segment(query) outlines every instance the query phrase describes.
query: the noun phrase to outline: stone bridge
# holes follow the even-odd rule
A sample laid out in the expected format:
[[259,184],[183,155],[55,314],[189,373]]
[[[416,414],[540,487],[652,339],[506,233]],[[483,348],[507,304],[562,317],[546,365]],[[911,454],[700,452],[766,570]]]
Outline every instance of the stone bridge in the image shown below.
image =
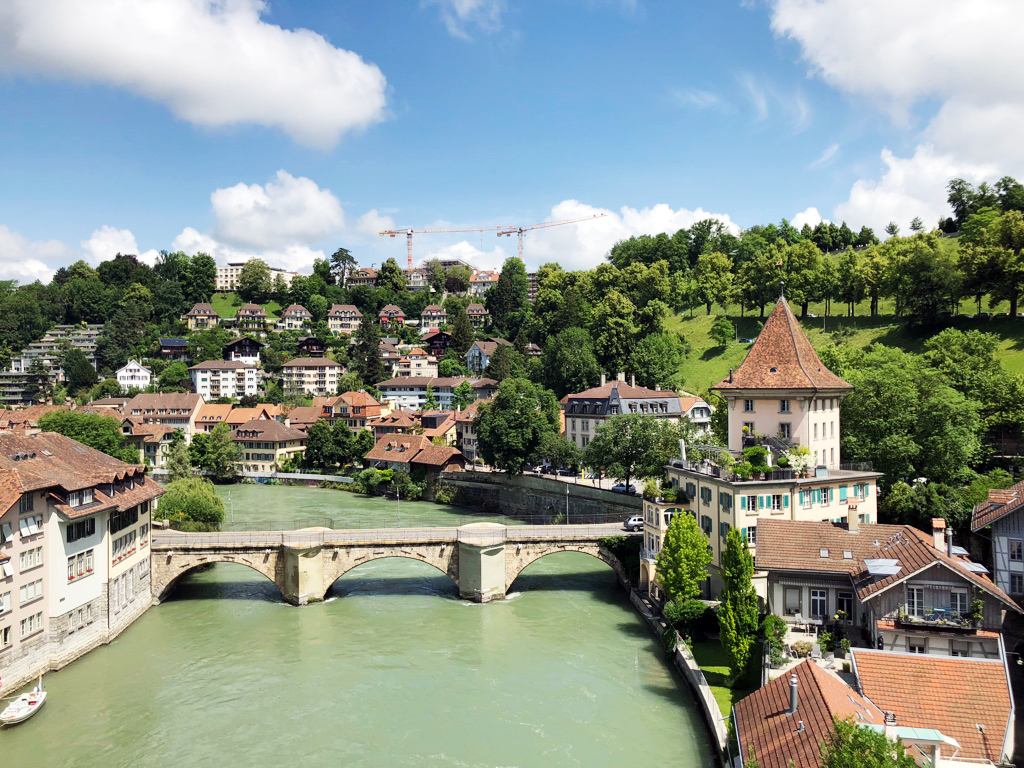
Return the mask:
[[199,567],[220,562],[239,563],[259,572],[275,583],[286,600],[296,606],[323,600],[332,584],[351,569],[373,560],[397,557],[426,562],[446,574],[457,584],[461,596],[481,603],[503,598],[524,567],[547,555],[565,551],[586,553],[608,564],[625,584],[629,578],[619,560],[599,543],[602,538],[624,534],[621,524],[589,525],[506,526],[492,523],[475,523],[460,527],[348,530],[309,529],[287,532],[207,533],[155,532],[152,547],[152,588],[156,601],[164,599],[182,576]]

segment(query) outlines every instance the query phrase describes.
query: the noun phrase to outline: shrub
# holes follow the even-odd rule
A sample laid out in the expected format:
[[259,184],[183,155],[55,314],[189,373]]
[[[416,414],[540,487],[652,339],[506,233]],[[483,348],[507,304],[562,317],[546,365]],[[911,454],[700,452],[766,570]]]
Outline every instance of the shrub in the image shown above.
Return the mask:
[[455,486],[449,483],[440,483],[435,491],[434,497],[436,502],[443,504],[451,504],[455,499],[457,494],[457,490]]
[[784,638],[787,630],[787,624],[783,619],[773,614],[767,614],[761,624],[762,635],[768,640],[777,639],[781,642]]

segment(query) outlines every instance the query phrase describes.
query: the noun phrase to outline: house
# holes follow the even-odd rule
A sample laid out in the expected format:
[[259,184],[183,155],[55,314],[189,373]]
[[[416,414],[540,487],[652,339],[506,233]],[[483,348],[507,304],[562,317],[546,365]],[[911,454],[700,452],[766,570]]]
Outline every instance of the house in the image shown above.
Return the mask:
[[303,330],[312,324],[313,318],[311,313],[304,307],[298,304],[291,304],[282,311],[277,326],[278,330]]
[[684,399],[697,401],[691,404],[691,409],[699,407],[698,402],[708,410],[708,423],[710,419],[710,407],[701,399],[687,393],[682,397],[675,391],[637,387],[633,382],[627,383],[623,373],[614,381],[606,381],[603,374],[600,386],[564,397],[565,428],[566,436],[581,450],[586,447],[596,434],[598,428],[610,418],[622,414],[648,414],[675,424],[686,416]]
[[359,267],[349,274],[347,286],[357,286],[362,285],[371,286],[375,286],[378,275],[376,269],[365,267]]
[[955,753],[954,759],[948,762],[944,759],[931,763],[939,766],[976,765],[1005,765],[1013,755],[1015,730],[1015,708],[1003,659],[945,658],[856,648],[851,651],[851,667],[860,691],[878,708],[892,715],[896,730],[934,729],[948,740],[943,749]]
[[475,420],[481,403],[486,402],[482,400],[476,400],[464,410],[457,412],[455,416],[456,436],[455,444],[464,455],[469,462],[475,462],[478,457],[477,450],[477,438],[475,430]]
[[444,356],[450,346],[451,334],[443,331],[435,331],[422,337],[421,341],[426,348],[429,355],[439,360]]
[[139,394],[126,403],[123,410],[124,416],[139,424],[162,424],[185,431],[187,442],[195,432],[195,423],[200,408],[205,402],[200,394],[184,393]]
[[466,354],[466,363],[471,373],[480,374],[485,370],[496,350],[500,346],[512,346],[510,342],[501,338],[493,337],[484,341],[474,341],[470,347]]
[[220,317],[215,311],[210,303],[197,303],[181,318],[190,331],[209,329],[220,324]]
[[145,475],[144,466],[127,464],[56,433],[18,434],[7,432],[0,436],[0,693],[8,694],[43,672],[60,667],[97,646],[108,643],[152,604],[149,549],[151,507],[164,490]]
[[358,331],[363,317],[362,313],[353,305],[333,304],[329,310],[327,316],[327,322],[329,330],[336,335],[353,335]]
[[476,399],[486,399],[496,393],[498,384],[495,380],[486,378],[450,377],[424,377],[410,376],[393,378],[376,384],[382,395],[391,402],[393,408],[400,409],[420,410],[426,406],[428,388],[430,389],[438,407],[443,410],[451,410],[454,391],[462,383],[468,381],[473,388]]
[[421,424],[415,413],[399,410],[391,411],[387,414],[372,418],[367,420],[367,427],[373,431],[374,438],[378,440],[386,435],[399,434],[412,434],[420,428]]
[[232,404],[214,404],[204,404],[200,409],[196,421],[196,433],[210,433],[216,425],[227,420],[233,409]]
[[136,424],[129,419],[124,419],[121,424],[121,430],[126,442],[140,452],[140,458],[143,463],[155,469],[165,469],[171,448],[174,441],[173,436],[178,430],[169,426],[160,424]]
[[186,339],[174,338],[160,338],[158,341],[160,345],[160,358],[178,361],[188,361],[191,357],[188,350],[188,342]]
[[483,305],[479,303],[470,303],[467,307],[467,314],[473,328],[478,329],[484,328],[489,323],[489,313]]
[[337,392],[339,378],[344,372],[343,365],[330,358],[299,357],[284,363],[281,373],[282,382],[286,392],[301,392],[305,394],[323,396],[332,395]]
[[224,359],[228,361],[239,362],[251,366],[259,366],[261,362],[260,351],[265,347],[264,343],[250,337],[242,337],[231,341],[226,344],[224,348]]
[[[246,262],[233,262],[223,267],[218,267],[215,285],[215,290],[219,292],[229,292],[237,290],[241,273]],[[296,276],[296,272],[283,270],[273,267],[269,267],[270,277],[271,282],[275,282],[279,276],[284,280],[285,285],[290,287],[292,279]]]
[[235,316],[236,326],[240,332],[244,333],[248,332],[253,333],[264,333],[267,328],[268,315],[261,306],[250,303],[245,303],[237,312]]
[[344,422],[353,433],[369,428],[369,421],[390,414],[390,408],[379,403],[363,390],[346,392],[334,398],[328,398],[322,407],[323,411],[323,417],[333,424]]
[[298,340],[297,345],[297,354],[301,357],[321,358],[325,356],[326,350],[326,345],[315,336],[306,336]]
[[251,420],[263,420],[284,422],[285,418],[281,406],[274,404],[258,404],[257,406],[248,408],[233,407],[224,420],[232,430]]
[[[679,508],[696,517],[712,549],[711,593],[715,594],[720,584],[719,563],[729,529],[756,529],[762,518],[817,521],[832,521],[855,513],[859,525],[877,522],[876,481],[881,475],[865,464],[842,464],[840,454],[840,403],[853,388],[825,367],[784,299],[780,299],[740,367],[712,388],[725,398],[728,416],[728,449],[731,461],[720,466],[717,461],[691,461],[684,455],[671,461],[666,473],[677,494]],[[653,594],[658,594],[654,561],[663,541],[656,529],[645,530],[645,554],[642,558],[641,579]],[[756,471],[742,450],[753,449],[750,457],[759,461]]]
[[57,411],[71,410],[70,406],[38,404],[11,410],[4,409],[0,411],[0,430],[7,430],[20,432],[28,434],[40,431],[38,424],[39,420],[47,414]]
[[394,327],[404,325],[405,319],[405,315],[402,309],[395,305],[391,304],[386,304],[379,313],[379,320],[381,325],[387,327]]
[[685,392],[680,395],[680,407],[683,415],[689,419],[692,424],[701,429],[709,432],[711,428],[711,415],[714,409],[702,398]]
[[136,360],[131,359],[126,365],[116,371],[115,377],[122,390],[125,391],[133,389],[138,390],[143,390],[150,386],[152,375],[151,371]]
[[428,274],[426,268],[405,269],[406,279],[406,286],[409,291],[416,291],[427,290],[430,288]]
[[443,441],[445,445],[455,446],[457,438],[455,412],[451,411],[422,411],[419,415],[419,420],[423,435],[433,442]]
[[[859,630],[864,641],[880,649],[936,655],[995,658],[1001,654],[1000,632],[1007,612],[1020,615],[1021,609],[984,574],[984,567],[967,559],[965,551],[953,546],[943,519],[935,519],[931,537],[908,525],[859,524],[856,511],[841,522],[817,522],[780,519],[756,519],[756,536],[747,536],[758,544],[754,567],[767,574],[766,596],[769,610],[791,623],[844,624],[847,633]],[[973,600],[980,601],[980,621],[972,621]]]
[[974,507],[971,526],[974,533],[984,532],[992,541],[993,581],[1020,604],[1024,596],[1024,481],[1004,490],[990,490],[987,499]]
[[380,344],[380,352],[381,358],[387,368],[389,368],[393,376],[396,374],[399,362],[402,356],[395,344],[382,341]]
[[835,732],[835,719],[850,719],[859,724],[880,726],[884,724],[884,713],[871,701],[853,689],[837,676],[808,659],[793,667],[792,674],[778,677],[734,704],[732,712],[733,731],[738,759],[736,766],[748,764],[752,755],[761,768],[819,768],[821,745]]
[[237,361],[221,360],[211,360],[191,366],[189,370],[195,392],[205,399],[234,398],[258,394],[261,383],[261,372],[258,367]]
[[388,435],[379,439],[375,445],[363,458],[366,463],[377,468],[399,470],[409,472],[418,467],[435,474],[442,472],[464,470],[465,460],[457,449],[449,446],[435,446],[425,435]]
[[293,458],[300,459],[305,449],[306,437],[304,432],[272,419],[252,419],[236,427],[231,434],[233,440],[239,445],[240,455],[238,469],[244,472],[267,473],[277,472],[284,463]]
[[[120,417],[124,406],[131,398],[126,396],[120,396],[118,397],[110,397],[94,400],[89,403],[88,407],[97,411],[105,410]],[[0,422],[0,429],[6,429],[2,422]]]
[[438,373],[437,360],[429,355],[421,348],[416,347],[404,354],[399,360],[396,373],[398,377],[416,376],[421,377],[436,377]]
[[447,312],[443,307],[432,304],[424,308],[420,317],[421,323],[421,327],[427,329],[438,329],[447,322]]
[[297,406],[288,411],[286,418],[286,425],[306,433],[310,427],[318,421],[323,418],[323,407],[315,404],[311,406]]
[[497,284],[500,274],[497,270],[474,270],[470,280],[469,296],[476,298],[480,298],[484,296],[489,288]]

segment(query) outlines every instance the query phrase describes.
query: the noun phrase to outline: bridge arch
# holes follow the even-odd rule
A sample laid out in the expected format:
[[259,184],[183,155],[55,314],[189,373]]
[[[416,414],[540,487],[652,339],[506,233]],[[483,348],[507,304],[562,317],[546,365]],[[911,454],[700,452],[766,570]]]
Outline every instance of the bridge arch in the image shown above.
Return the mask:
[[458,590],[459,584],[458,561],[458,546],[451,543],[408,546],[394,546],[362,550],[338,549],[326,556],[327,561],[324,565],[323,592],[319,599],[324,599],[334,584],[345,575],[361,566],[371,562],[389,559],[404,559],[427,564],[448,577]]
[[283,599],[285,597],[279,579],[278,557],[276,552],[257,551],[252,553],[226,552],[204,552],[200,555],[187,552],[170,552],[153,552],[152,569],[152,592],[158,602],[165,600],[174,590],[184,576],[201,568],[218,563],[225,563],[241,565],[262,575],[276,585]]
[[567,552],[575,552],[588,555],[608,565],[616,574],[620,582],[625,584],[630,582],[626,569],[615,555],[600,545],[587,543],[544,544],[540,546],[520,545],[510,543],[506,545],[508,551],[506,565],[506,592],[510,589],[523,570],[533,563],[549,555]]

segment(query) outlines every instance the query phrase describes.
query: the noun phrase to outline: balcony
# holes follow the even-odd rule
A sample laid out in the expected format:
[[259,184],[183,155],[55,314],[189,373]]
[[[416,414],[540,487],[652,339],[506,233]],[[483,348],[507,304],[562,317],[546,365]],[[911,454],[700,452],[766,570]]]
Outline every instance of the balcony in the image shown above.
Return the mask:
[[657,554],[654,550],[643,548],[640,551],[640,557],[642,562],[653,564],[656,562]]
[[895,627],[905,628],[930,629],[960,632],[965,634],[974,632],[977,628],[970,614],[954,612],[947,608],[924,607],[919,614],[912,614],[904,603],[886,617],[892,621]]

